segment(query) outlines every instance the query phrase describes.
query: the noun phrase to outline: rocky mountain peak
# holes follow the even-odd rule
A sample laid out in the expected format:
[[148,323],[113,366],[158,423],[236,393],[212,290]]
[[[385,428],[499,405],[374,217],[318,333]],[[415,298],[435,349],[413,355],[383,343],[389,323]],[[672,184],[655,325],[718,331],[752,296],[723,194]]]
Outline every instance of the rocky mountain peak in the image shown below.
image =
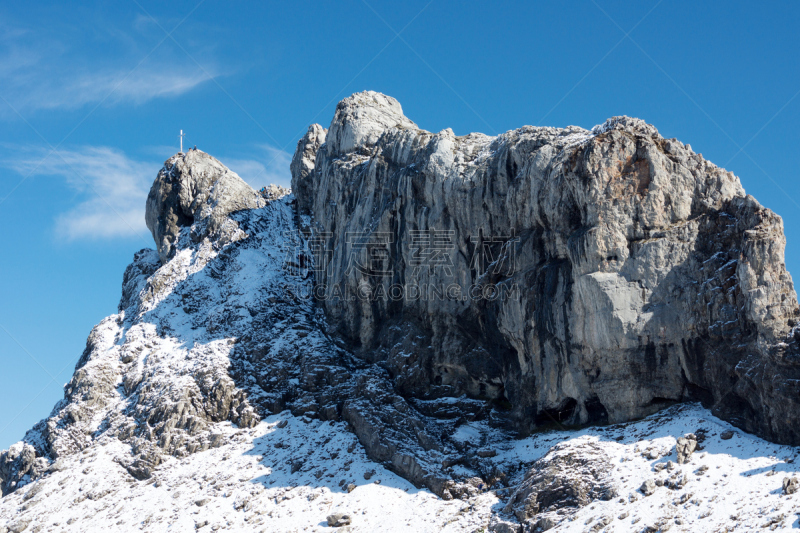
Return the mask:
[[[800,311],[783,259],[784,240],[781,219],[745,193],[738,179],[674,139],[664,139],[654,127],[635,117],[614,117],[591,129],[524,127],[493,137],[477,134],[455,137],[449,129],[435,135],[412,126],[394,99],[374,93],[358,93],[340,103],[324,144],[313,142],[310,133],[301,142],[303,160],[315,162],[294,175],[299,205],[312,214],[314,229],[327,240],[316,252],[318,285],[333,289],[320,301],[330,325],[350,342],[361,357],[389,368],[398,391],[412,397],[478,396],[508,406],[504,418],[510,427],[525,434],[551,422],[619,422],[646,415],[673,402],[701,400],[749,430],[787,443],[800,440],[794,425],[778,422],[799,406],[788,376],[800,376],[800,369],[775,351],[798,349],[784,343]],[[353,260],[364,253],[353,237],[383,253],[381,265],[354,269]],[[770,376],[786,385],[759,392],[758,375]],[[507,291],[508,297],[484,297]]]
[[728,525],[734,506],[748,528],[784,525],[783,498],[800,485],[795,477],[771,477],[778,469],[795,473],[797,450],[736,432],[734,426],[777,442],[799,445],[800,307],[783,259],[782,219],[745,193],[736,177],[638,118],[614,117],[591,129],[525,126],[496,136],[423,131],[407,118],[395,98],[364,91],[340,101],[329,129],[313,124],[299,142],[290,166],[294,196],[279,186],[256,192],[215,158],[198,150],[174,155],[157,174],[147,200],[146,220],[158,250],[139,250],[125,272],[119,310],[93,328],[60,403],[17,444],[0,453],[0,532],[135,529],[270,531],[313,528],[322,523],[370,532],[392,523],[421,530],[462,532],[602,529],[617,519],[623,529],[667,530],[673,523],[704,531]]
[[215,158],[204,152],[194,149],[173,156],[166,161],[151,188],[146,204],[146,223],[154,238],[161,261],[165,263],[174,255],[182,228],[191,227],[190,237],[195,242],[207,237],[212,237],[222,245],[236,240],[238,225],[228,220],[228,215],[235,212],[265,206],[265,200],[235,173],[231,171]]
[[608,119],[603,123],[595,126],[590,130],[593,134],[597,135],[614,130],[621,130],[636,134],[652,137],[660,137],[657,129],[652,125],[647,123],[643,120],[638,118],[630,117],[624,116],[615,116]]
[[309,178],[315,167],[316,156],[321,146],[325,144],[328,131],[318,124],[312,124],[307,132],[299,141],[291,162],[290,169],[292,177],[292,189],[299,192],[295,196],[302,199],[298,204],[298,209],[301,214],[309,214],[309,199],[314,197],[313,187],[314,183]]
[[339,103],[327,134],[328,154],[332,156],[343,154],[353,151],[366,151],[377,142],[380,137],[389,128],[406,129],[417,129],[416,125],[404,115],[400,103],[394,98],[372,91],[366,91],[354,94]]

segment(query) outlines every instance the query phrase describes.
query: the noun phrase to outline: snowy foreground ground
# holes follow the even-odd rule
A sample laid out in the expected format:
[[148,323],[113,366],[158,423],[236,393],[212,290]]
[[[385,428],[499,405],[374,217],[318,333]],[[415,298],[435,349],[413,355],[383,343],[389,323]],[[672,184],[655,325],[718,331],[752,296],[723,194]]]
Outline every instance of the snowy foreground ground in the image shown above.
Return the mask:
[[[56,472],[0,500],[0,531],[237,531],[279,532],[336,530],[327,526],[326,517],[335,512],[351,514],[352,524],[337,531],[487,531],[491,514],[504,508],[503,492],[486,491],[467,501],[443,501],[368,460],[354,436],[340,424],[297,418],[286,413],[270,417],[252,429],[242,430],[225,424],[226,445],[181,459],[169,458],[149,481],[136,481],[113,459],[125,452],[115,438],[68,458]],[[708,411],[692,405],[675,407],[634,423],[573,431],[553,431],[496,446],[498,463],[510,465],[533,462],[558,443],[598,442],[612,460],[612,475],[620,496],[611,501],[597,501],[580,510],[550,531],[727,531],[780,530],[800,527],[797,516],[800,494],[783,495],[782,479],[797,473],[799,448],[775,445],[742,432],[712,416]],[[705,429],[705,439],[686,465],[676,465],[675,437]],[[648,497],[638,490],[644,481],[673,478],[678,474],[687,476],[687,484],[678,491],[660,486]],[[487,427],[464,425],[458,433],[464,439],[487,439]],[[721,434],[733,429],[733,437],[724,441]],[[672,461],[671,469],[655,466]]]

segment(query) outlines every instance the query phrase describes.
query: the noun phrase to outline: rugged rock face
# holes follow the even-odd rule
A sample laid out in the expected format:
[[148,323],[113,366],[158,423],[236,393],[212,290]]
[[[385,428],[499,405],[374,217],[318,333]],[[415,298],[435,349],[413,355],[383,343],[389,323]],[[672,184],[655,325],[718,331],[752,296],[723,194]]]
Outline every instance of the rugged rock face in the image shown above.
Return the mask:
[[30,445],[23,442],[19,442],[0,454],[0,496],[4,496],[13,490],[22,481],[26,479],[37,478],[44,474],[49,466],[48,460],[36,456],[36,450]]
[[[417,485],[442,493],[445,483],[454,484],[443,463],[462,462],[461,453],[448,438],[457,426],[484,409],[483,402],[460,398],[457,417],[445,410],[437,420],[435,405],[420,405],[418,410],[395,391],[385,370],[355,358],[345,345],[325,334],[325,320],[312,299],[312,280],[308,266],[302,267],[305,245],[296,230],[294,200],[285,189],[271,187],[261,196],[209,155],[197,150],[170,158],[159,173],[148,199],[147,218],[161,253],[142,249],[124,274],[119,311],[94,328],[62,400],[49,417],[32,429],[23,442],[0,454],[0,483],[5,494],[46,475],[55,463],[99,444],[120,441],[129,448],[114,458],[134,479],[149,479],[167,457],[183,457],[223,445],[223,435],[217,427],[227,421],[243,429],[255,426],[263,416],[290,410],[296,417],[347,422],[373,460],[381,462]],[[304,459],[294,458],[297,469],[303,469]]]
[[[406,118],[396,100],[376,93],[360,93],[341,102],[329,130],[313,125],[298,145],[291,167],[297,199],[278,186],[257,193],[213,157],[195,150],[169,158],[150,191],[146,218],[159,250],[140,250],[124,274],[119,311],[93,328],[62,401],[16,445],[0,453],[0,531],[61,530],[60,508],[69,507],[68,527],[91,512],[103,518],[87,531],[122,523],[150,531],[164,530],[160,519],[191,529],[210,525],[185,509],[214,505],[228,515],[212,526],[257,531],[300,481],[315,488],[300,494],[320,517],[349,515],[357,529],[364,514],[334,509],[316,497],[361,490],[377,469],[386,480],[387,469],[440,496],[425,523],[438,530],[467,517],[450,531],[572,529],[578,519],[595,531],[629,516],[620,506],[636,503],[643,478],[651,500],[673,509],[663,492],[677,493],[709,476],[705,489],[732,482],[721,474],[735,464],[740,478],[772,468],[773,444],[749,444],[757,458],[733,461],[734,433],[699,407],[675,406],[637,424],[585,428],[582,435],[543,431],[523,441],[512,438],[548,426],[632,420],[675,401],[700,400],[736,425],[778,441],[800,442],[795,425],[800,378],[796,295],[783,265],[782,221],[743,192],[736,178],[640,121],[621,116],[593,129],[524,128],[495,137],[424,132]],[[772,512],[771,525],[784,523],[774,500],[780,478],[765,474],[759,489],[772,511],[747,507],[753,521]],[[118,493],[136,501],[136,510],[120,522],[127,505],[107,496]],[[636,512],[664,528],[675,516],[646,515],[643,503]],[[362,452],[347,427],[366,451],[356,480],[350,466]],[[679,463],[650,464],[675,449]],[[713,451],[718,470],[695,464]],[[262,473],[230,480],[239,467]],[[786,465],[794,464],[795,450],[781,449]],[[159,519],[138,515],[159,506]],[[734,483],[738,494],[750,494],[750,486]],[[685,491],[676,500],[683,506],[693,495]],[[688,424],[697,431],[676,440]],[[286,486],[267,493],[276,478]],[[185,489],[167,494],[166,482]],[[629,498],[608,500],[625,488]]]
[[645,415],[673,402],[697,400],[740,427],[778,441],[800,443],[800,431],[792,419],[798,414],[800,359],[793,331],[799,312],[792,281],[783,264],[784,239],[781,218],[745,194],[736,176],[710,163],[675,139],[663,139],[654,127],[634,118],[616,117],[589,131],[574,127],[564,129],[525,127],[492,138],[478,133],[457,138],[450,129],[434,134],[415,127],[391,97],[367,91],[341,101],[327,134],[315,125],[299,143],[291,169],[299,206],[313,215],[317,292],[331,327],[348,339],[360,357],[387,368],[400,395],[427,400],[464,394],[494,402],[497,420],[525,434],[546,425],[626,421]]
[[238,239],[238,226],[227,216],[232,213],[265,206],[264,200],[238,176],[213,157],[194,148],[185,154],[180,153],[167,160],[152,186],[147,200],[146,221],[156,243],[161,262],[165,262],[173,256],[176,250],[176,241],[182,227],[192,226],[191,238],[195,243],[211,235],[219,247]]
[[300,141],[291,162],[290,168],[292,177],[292,187],[297,199],[298,212],[305,215],[309,214],[312,202],[315,195],[314,186],[314,181],[310,176],[314,170],[316,154],[321,145],[325,143],[327,130],[323,129],[319,124],[311,125],[307,132]]
[[514,492],[505,508],[506,513],[513,513],[521,524],[528,523],[543,530],[549,529],[561,519],[556,513],[561,509],[561,515],[565,514],[565,510],[576,510],[596,500],[610,500],[619,494],[608,475],[611,469],[610,458],[605,455],[601,447],[593,443],[585,443],[578,445],[564,443],[553,447],[547,454],[532,465],[520,487]]

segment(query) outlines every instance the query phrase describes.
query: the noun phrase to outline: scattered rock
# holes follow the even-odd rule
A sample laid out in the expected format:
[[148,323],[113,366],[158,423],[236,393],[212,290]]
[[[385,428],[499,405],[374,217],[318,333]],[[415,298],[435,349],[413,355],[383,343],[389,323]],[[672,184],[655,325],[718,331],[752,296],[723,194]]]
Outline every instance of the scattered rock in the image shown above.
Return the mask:
[[21,533],[26,530],[32,521],[31,517],[21,517],[12,522],[7,523],[8,533]]
[[533,524],[532,531],[546,531],[551,529],[555,527],[558,523],[558,518],[554,516],[548,515],[538,516]]
[[50,465],[48,469],[48,472],[57,472],[63,470],[64,470],[66,463],[63,458],[59,458]]
[[506,520],[500,518],[494,515],[490,519],[488,530],[491,533],[522,533],[522,526],[518,523],[516,523]]
[[678,437],[676,445],[677,460],[678,464],[683,464],[688,461],[689,458],[697,447],[697,442],[696,437],[693,433],[689,433],[679,438]]
[[681,472],[675,472],[667,481],[666,479],[663,485],[673,490],[680,490],[690,481],[686,475],[682,475]]
[[0,496],[4,496],[15,489],[25,485],[25,479],[35,479],[44,473],[48,467],[47,462],[37,461],[36,452],[33,446],[23,442],[18,442],[5,451],[0,451]]
[[787,495],[796,493],[800,487],[800,480],[795,477],[785,477],[783,480],[782,486],[784,494],[788,494]]
[[576,510],[596,500],[609,500],[619,495],[609,475],[611,464],[609,459],[601,447],[593,443],[562,443],[551,448],[545,456],[533,463],[523,482],[514,492],[505,508],[505,512],[514,514],[521,523],[533,521],[541,519],[540,513],[563,511],[567,512]]
[[271,184],[259,190],[259,193],[266,201],[270,202],[278,199],[289,194],[291,190],[275,184]]
[[351,518],[350,514],[338,513],[327,516],[327,523],[329,527],[341,527],[346,526],[351,524]]
[[727,440],[731,439],[734,435],[734,432],[730,430],[726,430],[720,434],[720,438],[723,440]]
[[598,531],[602,529],[613,521],[613,518],[609,516],[602,517],[592,526],[591,531]]
[[656,488],[656,484],[653,479],[648,479],[642,484],[639,490],[646,496],[650,496],[655,492]]

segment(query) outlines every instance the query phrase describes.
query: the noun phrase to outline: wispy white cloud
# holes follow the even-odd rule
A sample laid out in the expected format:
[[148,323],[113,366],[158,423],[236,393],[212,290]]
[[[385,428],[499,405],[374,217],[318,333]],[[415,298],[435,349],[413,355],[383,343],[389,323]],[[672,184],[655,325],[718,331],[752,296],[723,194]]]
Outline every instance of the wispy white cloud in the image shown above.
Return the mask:
[[57,84],[40,83],[34,91],[25,91],[21,86],[16,99],[23,108],[54,109],[58,108],[73,109],[89,104],[103,101],[107,104],[115,104],[125,101],[140,104],[156,98],[178,96],[187,92],[211,78],[204,72],[187,70],[177,72],[168,66],[154,66],[139,67],[138,71],[127,77],[128,72],[118,71],[99,72],[71,75]]
[[284,151],[269,145],[258,145],[255,157],[239,158],[234,157],[221,159],[223,163],[236,173],[250,185],[257,190],[266,185],[275,184],[289,188],[291,183],[290,164],[292,155]]
[[[0,24],[0,92],[18,111],[65,109],[75,109],[101,102],[107,105],[123,103],[141,104],[154,99],[174,97],[187,93],[212,78],[221,75],[221,71],[211,62],[202,68],[180,56],[174,57],[160,47],[150,56],[146,50],[125,43],[128,51],[109,58],[87,46],[51,39],[22,28],[15,28]],[[6,108],[0,110],[7,115],[12,112]],[[118,41],[123,42],[129,39],[120,37]]]
[[56,216],[55,230],[58,237],[70,240],[81,239],[98,239],[124,237],[141,237],[149,242],[150,238],[145,223],[145,205],[148,192],[157,170],[157,163],[147,163],[132,159],[122,152],[113,148],[88,146],[49,154],[47,150],[16,148],[19,157],[5,160],[4,164],[24,176],[54,176],[63,178],[68,186],[76,192],[77,204],[67,211]]

